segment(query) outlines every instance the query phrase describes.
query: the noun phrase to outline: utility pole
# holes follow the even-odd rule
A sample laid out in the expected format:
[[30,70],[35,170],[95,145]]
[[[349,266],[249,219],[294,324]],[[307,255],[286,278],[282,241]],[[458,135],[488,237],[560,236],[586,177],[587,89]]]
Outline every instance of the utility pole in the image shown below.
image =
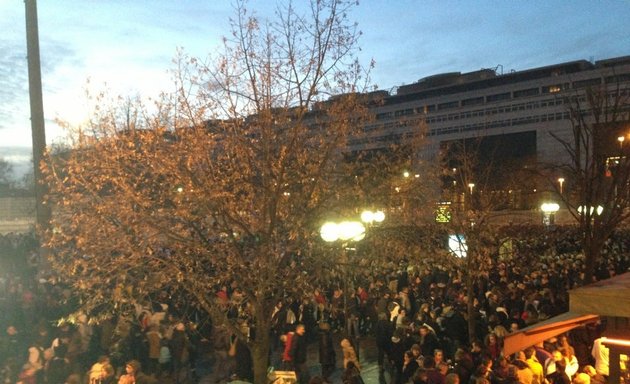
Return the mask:
[[45,151],[46,145],[42,90],[41,71],[38,30],[37,9],[36,0],[25,0],[27,51],[29,82],[29,91],[30,103],[33,156],[36,205],[36,223],[39,231],[44,231],[48,229],[51,215],[50,207],[45,203],[44,199],[48,189],[43,181],[40,166]]

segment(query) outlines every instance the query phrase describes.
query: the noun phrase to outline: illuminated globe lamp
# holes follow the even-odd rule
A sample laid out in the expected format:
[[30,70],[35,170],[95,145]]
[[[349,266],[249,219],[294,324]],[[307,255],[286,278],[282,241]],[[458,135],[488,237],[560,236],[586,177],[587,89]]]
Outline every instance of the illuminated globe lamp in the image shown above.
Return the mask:
[[360,221],[343,221],[338,223],[334,222],[326,222],[320,229],[320,236],[324,241],[328,242],[343,241],[341,242],[360,241],[365,237],[365,227]]
[[366,210],[361,213],[361,221],[367,224],[378,223],[384,222],[385,216],[384,212],[379,210],[375,211]]
[[555,216],[554,218],[555,213],[559,210],[559,204],[554,202],[548,202],[541,204],[540,208],[543,213],[543,223],[546,227],[547,226],[553,225],[555,221]]
[[[348,263],[346,248],[347,243],[359,241],[365,237],[365,227],[361,221],[343,221],[341,222],[326,222],[320,229],[320,237],[326,242],[332,243],[338,241],[342,243],[342,256],[341,260],[344,267],[343,291],[344,291],[343,299],[344,313],[344,318],[348,320],[348,306],[347,302],[348,294],[348,279],[347,272],[345,267]],[[347,334],[350,334],[350,323],[346,321],[346,327],[345,327]]]

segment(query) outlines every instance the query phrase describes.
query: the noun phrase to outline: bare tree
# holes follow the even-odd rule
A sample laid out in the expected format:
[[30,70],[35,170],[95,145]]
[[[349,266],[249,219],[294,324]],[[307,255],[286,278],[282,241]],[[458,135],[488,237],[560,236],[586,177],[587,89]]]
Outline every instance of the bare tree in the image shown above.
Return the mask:
[[444,147],[442,162],[444,173],[442,178],[446,195],[443,200],[451,201],[452,205],[448,211],[448,219],[443,225],[454,240],[454,251],[461,253],[460,257],[465,257],[464,266],[464,282],[467,294],[467,315],[469,340],[475,340],[479,309],[475,307],[475,296],[481,293],[475,291],[479,277],[487,274],[496,261],[500,245],[499,230],[515,213],[509,209],[514,203],[514,196],[524,193],[528,189],[523,184],[523,175],[530,161],[522,158],[510,159],[496,152],[503,146],[497,142],[487,146],[484,138],[473,138],[450,143]]
[[[276,21],[262,21],[247,12],[244,2],[237,2],[232,34],[224,40],[224,51],[206,62],[179,53],[174,73],[179,92],[163,96],[150,111],[134,99],[111,105],[101,105],[88,127],[78,131],[73,148],[50,158],[46,171],[55,210],[48,244],[54,252],[52,263],[80,292],[84,309],[94,316],[122,310],[149,298],[157,292],[181,293],[217,323],[227,327],[252,349],[255,383],[266,383],[272,310],[277,299],[289,295],[301,297],[333,262],[324,254],[312,255],[319,227],[328,213],[343,215],[370,198],[361,188],[371,173],[362,171],[366,157],[346,154],[348,140],[357,137],[369,116],[367,106],[373,101],[370,94],[363,93],[368,72],[353,58],[359,33],[347,15],[354,3],[341,0],[313,0],[305,12],[300,12],[291,4],[277,11]],[[236,318],[215,295],[219,286],[237,284],[238,300],[228,304],[240,308]],[[242,331],[244,323],[255,330],[250,336]]]
[[[571,124],[570,135],[565,137],[555,133],[551,134],[561,145],[567,161],[548,167],[549,183],[570,211],[580,228],[581,241],[585,259],[585,273],[584,280],[587,284],[592,281],[602,248],[609,237],[630,214],[629,186],[630,178],[630,145],[626,142],[630,137],[629,89],[614,81],[614,75],[604,79],[611,82],[603,85],[577,90],[566,98]],[[563,178],[563,183],[559,184],[556,178],[560,174]]]

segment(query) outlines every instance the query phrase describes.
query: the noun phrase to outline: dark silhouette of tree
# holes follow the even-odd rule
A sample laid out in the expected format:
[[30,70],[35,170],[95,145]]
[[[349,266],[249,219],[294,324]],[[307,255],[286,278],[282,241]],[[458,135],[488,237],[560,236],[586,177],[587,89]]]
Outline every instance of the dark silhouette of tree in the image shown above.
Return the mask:
[[[585,283],[592,282],[604,243],[611,235],[630,215],[629,185],[630,179],[630,94],[627,86],[623,88],[614,76],[606,76],[603,85],[574,90],[565,100],[568,106],[571,125],[571,130],[568,136],[551,133],[563,149],[565,161],[546,167],[549,183],[570,211],[581,229],[581,243],[585,258]],[[558,175],[564,178],[562,188],[557,180]]]

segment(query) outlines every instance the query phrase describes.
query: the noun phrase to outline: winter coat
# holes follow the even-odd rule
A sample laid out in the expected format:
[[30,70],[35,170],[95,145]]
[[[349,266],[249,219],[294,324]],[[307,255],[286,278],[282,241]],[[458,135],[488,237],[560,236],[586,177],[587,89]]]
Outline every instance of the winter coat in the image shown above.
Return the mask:
[[344,369],[347,368],[349,360],[353,362],[357,369],[361,369],[356,353],[353,347],[348,339],[344,339],[341,341],[341,345],[343,356],[343,365]]
[[333,344],[332,336],[329,330],[320,330],[318,337],[319,337],[319,360],[320,364],[325,365],[334,365],[336,361],[336,356]]

